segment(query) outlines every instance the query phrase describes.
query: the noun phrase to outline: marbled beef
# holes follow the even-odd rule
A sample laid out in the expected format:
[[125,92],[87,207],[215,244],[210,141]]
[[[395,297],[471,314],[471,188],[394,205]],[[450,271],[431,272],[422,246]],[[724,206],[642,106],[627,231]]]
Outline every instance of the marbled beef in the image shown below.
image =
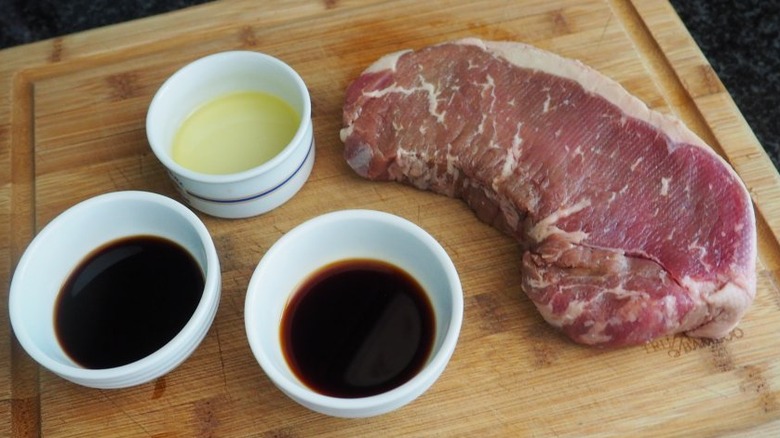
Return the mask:
[[755,296],[756,222],[749,194],[735,172],[699,138],[677,120],[650,109],[615,82],[580,63],[519,43],[467,39],[385,56],[372,65],[347,88],[341,133],[346,161],[359,175],[374,180],[393,180],[465,200],[479,218],[516,237],[522,248],[522,287],[545,319],[577,342],[593,345],[616,346],[642,343],[658,337],[683,332],[693,336],[721,338],[737,324]]

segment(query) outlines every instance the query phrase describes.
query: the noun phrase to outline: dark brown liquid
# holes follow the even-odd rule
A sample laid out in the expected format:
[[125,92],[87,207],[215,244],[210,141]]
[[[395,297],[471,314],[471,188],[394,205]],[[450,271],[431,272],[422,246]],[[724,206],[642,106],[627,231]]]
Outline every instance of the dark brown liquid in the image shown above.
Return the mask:
[[194,313],[203,293],[204,277],[198,264],[188,251],[172,241],[154,236],[136,236],[112,242],[94,252],[84,259],[72,273],[64,285],[55,304],[55,330],[61,346],[74,361],[87,368],[100,369],[121,366],[138,360],[161,348],[181,330]]
[[323,268],[306,281],[289,302],[282,318],[281,339],[286,360],[299,379],[318,393],[341,398],[354,398],[375,395],[400,386],[418,373],[429,357],[435,336],[435,318],[432,306],[424,290],[409,274],[397,267],[380,261],[357,259],[334,263]]

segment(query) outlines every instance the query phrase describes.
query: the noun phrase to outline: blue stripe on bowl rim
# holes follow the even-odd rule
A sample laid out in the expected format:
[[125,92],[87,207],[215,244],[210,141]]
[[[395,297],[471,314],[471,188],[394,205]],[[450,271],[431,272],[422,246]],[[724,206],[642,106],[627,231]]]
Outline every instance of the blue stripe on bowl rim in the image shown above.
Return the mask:
[[200,200],[203,201],[222,204],[234,204],[252,201],[270,194],[286,184],[288,182],[296,175],[300,172],[314,148],[314,139],[313,136],[305,156],[299,165],[290,175],[277,185],[260,193],[246,197],[235,199],[216,199],[202,196],[186,190],[187,195]]

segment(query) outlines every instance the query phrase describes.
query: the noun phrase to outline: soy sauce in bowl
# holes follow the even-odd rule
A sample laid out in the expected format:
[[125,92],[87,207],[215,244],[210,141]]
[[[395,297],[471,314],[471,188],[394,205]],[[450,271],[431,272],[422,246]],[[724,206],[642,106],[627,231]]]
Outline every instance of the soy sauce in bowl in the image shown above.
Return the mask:
[[152,354],[174,338],[191,318],[202,296],[204,288],[204,277],[198,264],[189,252],[175,242],[156,236],[144,235],[129,237],[110,242],[94,251],[81,261],[65,282],[55,302],[55,330],[59,343],[70,358],[81,366],[91,369],[106,369],[128,364]]
[[358,398],[380,394],[404,384],[421,370],[430,356],[434,340],[436,323],[432,305],[425,291],[412,276],[397,266],[381,261],[369,259],[350,259],[329,264],[317,271],[307,279],[291,298],[283,314],[280,333],[283,353],[291,369],[304,384],[320,394],[343,398]]

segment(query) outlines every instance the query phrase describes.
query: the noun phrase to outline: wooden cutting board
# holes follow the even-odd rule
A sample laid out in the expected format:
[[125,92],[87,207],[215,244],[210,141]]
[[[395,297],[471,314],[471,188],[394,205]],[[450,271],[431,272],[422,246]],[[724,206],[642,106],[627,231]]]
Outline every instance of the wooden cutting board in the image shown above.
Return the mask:
[[[568,436],[597,435],[697,436],[780,434],[780,233],[780,178],[717,77],[669,5],[658,0],[398,1],[329,0],[253,1],[216,2],[178,12],[2,51],[0,55],[0,274],[4,294],[0,303],[0,435],[91,436],[307,436],[311,435]],[[385,53],[468,36],[527,42],[588,64],[618,81],[653,108],[677,115],[735,167],[749,188],[756,206],[759,234],[758,291],[755,303],[738,328],[720,342],[671,336],[642,346],[611,351],[575,346],[546,325],[520,290],[519,252],[512,240],[478,221],[461,202],[391,183],[372,183],[356,177],[342,161],[338,135],[344,88],[370,63]],[[144,128],[145,113],[153,93],[170,74],[188,62],[210,53],[235,49],[262,51],[283,59],[300,73],[311,90],[318,157],[310,180],[293,200],[265,216],[240,220],[222,220],[201,215],[217,245],[223,268],[223,297],[214,325],[196,352],[181,367],[153,382],[120,391],[81,388],[37,367],[15,341],[7,318],[7,287],[16,263],[35,233],[63,210],[88,197],[115,190],[147,190],[178,198],[162,167],[148,149]],[[284,233],[305,220],[330,210],[365,207],[392,212],[416,222],[439,240],[452,257],[461,276],[465,298],[465,319],[457,350],[443,375],[428,392],[405,408],[375,418],[351,420],[326,417],[296,405],[273,386],[252,357],[244,332],[243,305],[248,280],[264,252]]]

